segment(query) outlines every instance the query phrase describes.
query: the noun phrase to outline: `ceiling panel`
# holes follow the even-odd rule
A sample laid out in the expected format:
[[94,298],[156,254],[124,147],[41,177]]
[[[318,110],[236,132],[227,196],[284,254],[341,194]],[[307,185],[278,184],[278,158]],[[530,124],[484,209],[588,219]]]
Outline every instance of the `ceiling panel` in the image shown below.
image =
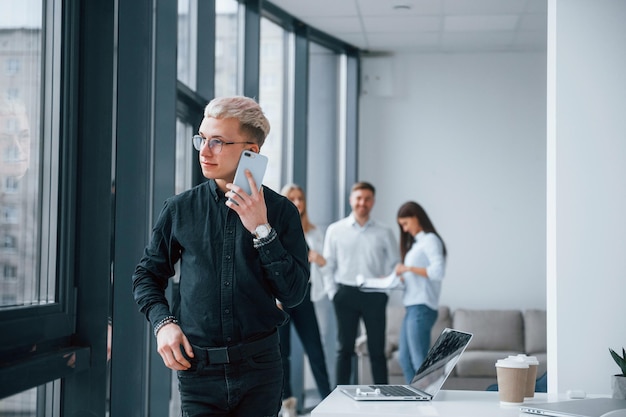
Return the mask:
[[365,16],[363,19],[363,28],[369,33],[411,32],[438,31],[441,25],[441,18],[432,16],[433,17],[413,16],[391,17],[390,16],[378,17]]
[[525,11],[527,0],[447,0],[443,0],[444,8],[444,12],[447,14],[463,14],[467,15],[484,14],[498,14],[521,13]]
[[543,0],[274,0],[270,2],[310,25],[358,48],[366,51],[391,53],[395,51],[412,52],[462,52],[499,51],[546,51],[547,1]]
[[469,16],[447,16],[444,21],[444,31],[456,32],[461,31],[467,32],[470,31],[474,32],[497,31],[514,31],[517,25],[519,19],[519,15],[495,15],[491,16],[477,15],[473,15]]

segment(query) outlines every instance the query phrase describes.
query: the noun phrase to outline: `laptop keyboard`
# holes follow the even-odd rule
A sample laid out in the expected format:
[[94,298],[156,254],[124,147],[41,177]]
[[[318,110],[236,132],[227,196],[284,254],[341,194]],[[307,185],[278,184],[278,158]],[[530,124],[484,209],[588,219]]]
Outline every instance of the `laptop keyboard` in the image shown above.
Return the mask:
[[370,388],[374,389],[378,389],[381,393],[386,396],[417,396],[417,393],[403,386],[395,385],[370,385]]

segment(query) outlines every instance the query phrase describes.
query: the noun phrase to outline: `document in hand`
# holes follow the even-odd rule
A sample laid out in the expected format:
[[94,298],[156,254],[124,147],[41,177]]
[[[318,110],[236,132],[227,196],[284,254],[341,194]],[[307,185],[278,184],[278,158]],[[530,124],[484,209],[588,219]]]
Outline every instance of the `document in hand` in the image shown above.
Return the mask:
[[400,278],[396,275],[394,270],[389,276],[383,277],[365,277],[359,274],[356,278],[357,285],[363,290],[383,290],[392,289],[396,287],[401,284]]

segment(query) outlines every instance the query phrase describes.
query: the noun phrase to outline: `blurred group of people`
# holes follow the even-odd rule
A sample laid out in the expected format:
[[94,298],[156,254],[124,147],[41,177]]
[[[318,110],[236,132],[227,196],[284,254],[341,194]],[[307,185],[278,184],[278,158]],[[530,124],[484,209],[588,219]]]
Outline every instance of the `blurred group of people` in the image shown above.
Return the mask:
[[[153,229],[152,237],[133,275],[133,293],[140,310],[151,323],[157,342],[157,349],[167,367],[178,372],[182,413],[184,417],[211,415],[247,416],[252,415],[277,415],[281,408],[288,416],[296,416],[297,403],[290,380],[291,328],[295,329],[307,355],[320,397],[325,398],[332,390],[322,334],[335,327],[336,348],[335,384],[351,384],[355,344],[361,320],[365,327],[374,383],[387,384],[387,363],[384,350],[388,294],[384,291],[361,291],[356,276],[381,277],[394,273],[401,279],[406,313],[401,331],[400,361],[405,377],[410,381],[429,350],[431,329],[436,319],[441,286],[445,271],[446,247],[422,206],[410,200],[399,208],[396,220],[401,233],[399,245],[391,228],[369,217],[375,202],[375,187],[367,182],[357,182],[350,191],[351,214],[329,225],[325,233],[310,221],[304,189],[295,183],[284,186],[280,194],[265,186],[259,187],[249,171],[245,172],[251,188],[250,195],[232,182],[242,151],[260,152],[271,125],[254,99],[238,97],[219,97],[207,104],[198,133],[199,164],[208,181],[166,200]],[[179,296],[171,307],[163,291],[180,263]]]
[[[403,300],[406,310],[400,337],[399,358],[405,379],[410,382],[429,350],[431,330],[436,320],[447,251],[445,245],[422,206],[411,200],[398,209],[397,221],[400,232],[400,242],[397,246],[392,230],[369,216],[375,202],[375,187],[367,182],[357,182],[352,188],[349,201],[352,209],[350,215],[330,225],[325,235],[311,223],[306,208],[306,199],[302,187],[292,184],[284,187],[282,193],[298,207],[309,249],[309,260],[312,264],[311,277],[311,298],[315,301],[327,296],[331,300],[336,319],[338,344],[335,373],[337,386],[352,383],[354,348],[361,320],[365,327],[373,380],[375,384],[388,384],[387,360],[385,354],[386,309],[388,296],[386,291],[362,291],[356,276],[383,277],[394,271],[402,283]],[[298,333],[309,358],[320,395],[324,398],[329,392],[327,374],[314,370],[324,364],[317,322],[309,299],[290,311],[292,322]],[[295,400],[287,377],[285,386],[286,406],[292,406]],[[297,314],[301,308],[310,310],[306,320]],[[283,363],[289,363],[289,349],[283,351]],[[288,336],[289,324],[280,328]],[[315,334],[313,341],[308,338]]]

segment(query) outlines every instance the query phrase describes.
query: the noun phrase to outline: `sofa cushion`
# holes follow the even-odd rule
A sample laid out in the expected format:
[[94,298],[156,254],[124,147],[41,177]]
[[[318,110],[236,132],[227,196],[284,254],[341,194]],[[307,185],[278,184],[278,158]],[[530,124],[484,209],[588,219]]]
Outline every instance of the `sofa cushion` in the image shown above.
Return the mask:
[[532,309],[524,311],[525,352],[530,355],[547,351],[547,333],[546,310]]
[[543,375],[543,373],[547,372],[547,353],[535,353],[531,356],[535,356],[539,362],[538,368],[537,371],[537,375],[538,377],[542,375]]
[[387,361],[388,367],[388,374],[391,375],[403,375],[403,373],[399,363],[399,359],[398,352],[397,350],[392,353],[391,358]]
[[496,377],[496,370],[495,365],[497,361],[510,355],[515,355],[521,352],[509,351],[472,351],[466,350],[460,358],[455,367],[454,375],[460,377]]
[[474,336],[467,348],[468,351],[479,350],[520,352],[524,352],[524,344],[523,321],[522,312],[518,310],[483,310],[457,309],[453,315],[453,328],[472,333]]
[[394,351],[398,349],[399,343],[399,335],[402,322],[405,315],[405,310],[404,306],[398,305],[388,305],[386,311],[386,338],[385,349],[386,357],[389,358]]
[[439,306],[437,319],[431,331],[431,348],[439,336],[442,332],[444,328],[452,328],[452,318],[450,312],[449,306]]

